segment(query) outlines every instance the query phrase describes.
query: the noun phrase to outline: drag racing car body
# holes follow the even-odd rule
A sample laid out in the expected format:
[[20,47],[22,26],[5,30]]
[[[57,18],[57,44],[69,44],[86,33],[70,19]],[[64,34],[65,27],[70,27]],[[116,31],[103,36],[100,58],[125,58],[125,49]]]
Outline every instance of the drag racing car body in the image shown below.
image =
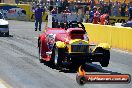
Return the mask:
[[64,28],[49,28],[49,27],[45,29],[45,32],[39,35],[38,40],[39,54],[39,58],[41,62],[47,61],[48,62],[52,65],[63,67],[63,66],[68,67],[72,67],[75,69],[79,67],[77,66],[83,65],[86,63],[96,62],[100,62],[101,66],[106,67],[108,66],[110,57],[110,50],[109,52],[110,47],[109,44],[105,43],[102,43],[98,45],[90,44],[89,41],[88,36],[85,29],[84,25],[80,22],[74,21],[71,22],[66,24]]
[[8,21],[6,21],[2,13],[0,11],[0,37],[2,35],[9,36],[9,26]]

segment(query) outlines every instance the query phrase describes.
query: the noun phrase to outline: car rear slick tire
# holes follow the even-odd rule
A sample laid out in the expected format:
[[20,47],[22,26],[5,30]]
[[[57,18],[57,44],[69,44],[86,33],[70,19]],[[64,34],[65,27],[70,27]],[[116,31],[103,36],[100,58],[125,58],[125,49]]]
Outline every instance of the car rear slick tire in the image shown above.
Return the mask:
[[44,61],[41,56],[41,44],[39,40],[38,43],[39,41],[38,45],[39,43],[38,47],[39,59],[40,63],[44,63]]

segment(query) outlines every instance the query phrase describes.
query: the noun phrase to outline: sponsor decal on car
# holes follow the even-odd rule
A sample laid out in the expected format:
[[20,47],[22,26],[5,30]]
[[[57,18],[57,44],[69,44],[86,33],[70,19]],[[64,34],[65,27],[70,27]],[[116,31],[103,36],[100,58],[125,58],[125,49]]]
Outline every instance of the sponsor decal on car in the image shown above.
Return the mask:
[[51,50],[53,49],[53,45],[55,42],[55,34],[47,34],[46,38],[48,49]]

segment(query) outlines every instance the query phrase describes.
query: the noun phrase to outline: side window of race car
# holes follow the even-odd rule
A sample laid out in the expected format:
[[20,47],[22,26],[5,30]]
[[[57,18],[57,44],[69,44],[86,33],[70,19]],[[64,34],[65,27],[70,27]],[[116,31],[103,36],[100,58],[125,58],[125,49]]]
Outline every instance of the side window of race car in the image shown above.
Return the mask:
[[55,42],[55,36],[57,35],[53,34],[47,34],[46,39],[48,48],[49,48],[51,51]]

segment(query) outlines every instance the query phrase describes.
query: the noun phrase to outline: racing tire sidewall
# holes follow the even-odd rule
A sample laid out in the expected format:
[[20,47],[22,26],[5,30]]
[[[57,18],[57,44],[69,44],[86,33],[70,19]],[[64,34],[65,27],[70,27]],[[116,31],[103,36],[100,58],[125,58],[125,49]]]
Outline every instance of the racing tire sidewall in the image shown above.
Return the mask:
[[62,65],[61,60],[61,54],[60,49],[55,46],[54,45],[52,52],[51,61],[53,64],[53,66],[54,64],[56,68],[61,68]]
[[59,60],[58,62],[59,58],[59,49],[55,47],[54,50],[54,63],[58,68],[59,66]]
[[110,58],[110,51],[108,50],[103,50],[103,57],[101,61],[100,62],[101,66],[104,67],[108,67]]
[[44,63],[44,61],[41,56],[41,44],[39,40],[39,45],[38,49],[39,59],[40,63]]

